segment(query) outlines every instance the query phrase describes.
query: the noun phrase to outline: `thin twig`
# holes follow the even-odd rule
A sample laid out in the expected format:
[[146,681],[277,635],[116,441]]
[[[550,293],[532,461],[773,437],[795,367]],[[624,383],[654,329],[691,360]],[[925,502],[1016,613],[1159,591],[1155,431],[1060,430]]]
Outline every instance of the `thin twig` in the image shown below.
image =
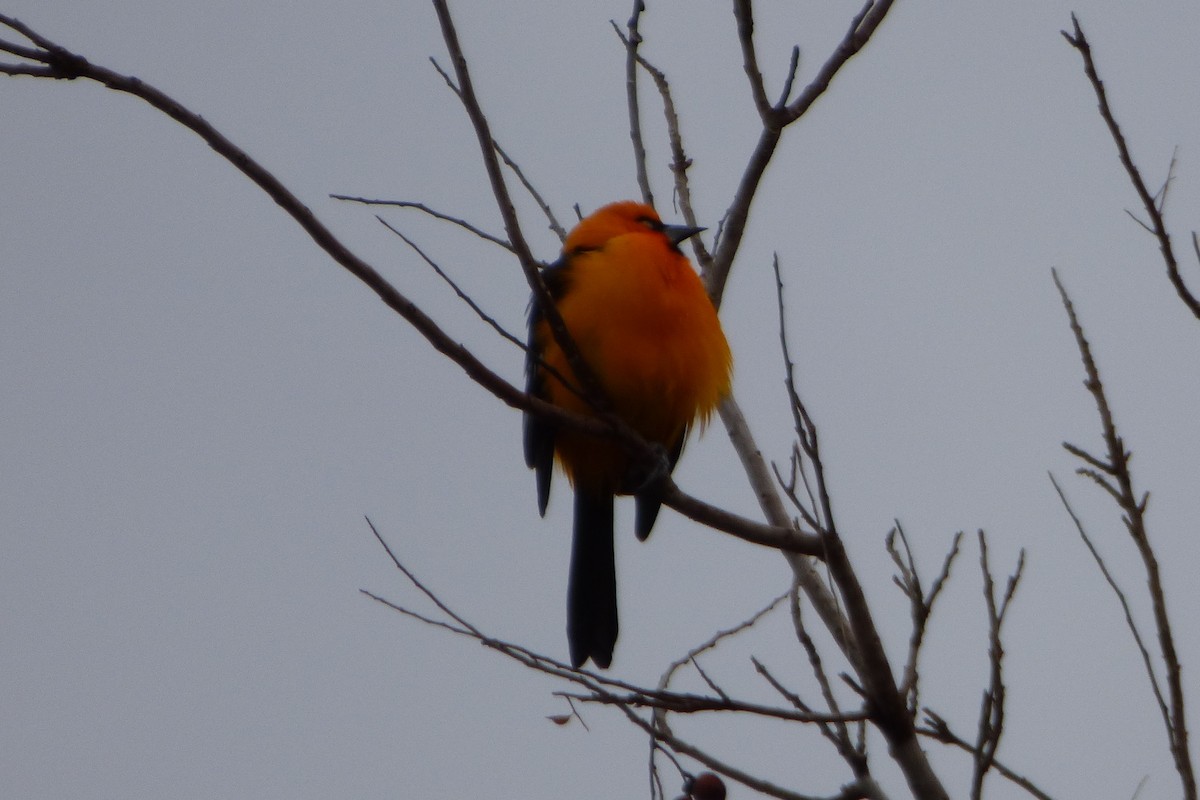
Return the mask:
[[[660,677],[657,685],[658,691],[665,692],[674,676],[684,665],[691,664],[700,669],[695,659],[703,653],[715,648],[719,643],[752,627],[779,604],[786,594],[774,599],[752,616],[732,627],[720,630],[704,642],[692,648],[680,658],[670,664]],[[666,715],[666,710],[656,710],[652,718],[655,729],[669,731],[670,727]]]
[[[776,528],[795,528],[777,491],[767,464],[735,397],[731,394],[720,404],[718,411],[750,484],[758,499],[760,508],[770,524]],[[834,641],[853,664],[855,645],[849,637],[849,626],[836,599],[825,583],[811,558],[798,554],[788,556],[789,565]]]
[[[754,704],[645,689],[585,670],[574,670],[565,664],[504,641],[487,636],[455,612],[423,583],[400,561],[374,526],[368,519],[373,533],[398,569],[445,614],[459,624],[454,626],[420,615],[370,592],[364,594],[410,617],[466,635],[531,668],[579,684],[587,690],[588,694],[559,692],[566,700],[614,705],[658,742],[758,791],[787,800],[817,800],[784,789],[733,767],[680,739],[667,730],[655,730],[653,725],[633,712],[636,707],[660,708],[665,705],[678,713],[708,711],[741,711],[800,722],[829,722],[834,718],[829,715],[799,713]],[[835,796],[842,800],[882,796],[877,792],[852,789]],[[741,630],[763,614],[765,610],[734,630]],[[625,691],[626,695],[616,695],[613,691]]]
[[[901,573],[894,581],[909,599],[912,622],[908,654],[901,684],[901,691],[906,696],[910,714],[915,716],[919,703],[919,658],[928,622],[935,603],[949,577],[951,568],[960,550],[962,532],[956,533],[939,572],[927,594],[925,594],[907,537],[898,519],[887,539],[887,548]],[[897,535],[904,548],[907,560],[902,560],[893,543]]]
[[[708,286],[715,303],[719,306],[730,271],[743,239],[751,205],[766,169],[780,140],[783,129],[804,115],[813,104],[829,87],[834,77],[851,58],[863,49],[884,19],[892,5],[892,0],[870,0],[853,19],[844,37],[810,82],[790,104],[777,107],[763,126],[731,202],[723,218],[720,242],[716,249]],[[739,19],[739,41],[744,53],[753,51],[753,42],[746,39],[753,34],[752,16],[749,25],[743,25]]]
[[981,529],[978,533],[984,599],[988,615],[989,661],[989,685],[982,698],[973,758],[974,764],[971,793],[972,800],[982,800],[984,778],[995,767],[995,757],[1004,729],[1006,693],[1002,669],[1004,653],[1001,632],[1007,610],[1021,578],[1025,561],[1022,549],[1015,570],[1010,576],[1002,599],[997,603],[994,583],[989,562],[987,540]]
[[[842,711],[835,695],[818,648],[808,633],[804,624],[798,586],[794,584],[790,597],[790,609],[794,633],[808,656],[811,672],[818,682],[824,701],[832,714],[841,715]],[[833,744],[836,750],[858,778],[869,775],[869,765],[864,749],[852,740],[845,720],[836,720],[830,725],[822,725],[820,729],[825,738]]]
[[503,338],[517,346],[543,370],[560,381],[565,389],[586,400],[581,391],[576,387],[554,366],[544,361],[539,353],[533,352],[525,341],[504,329],[494,318],[489,315],[427,254],[409,238],[398,229],[377,215],[376,219],[385,227],[419,255],[455,293],[462,300],[471,308],[480,319],[491,327]]
[[[439,351],[459,365],[474,381],[511,406],[547,414],[568,424],[566,414],[556,407],[529,397],[491,370],[441,328],[413,302],[382,277],[375,269],[352,252],[274,175],[205,120],[150,84],[138,78],[117,73],[45,40],[16,20],[0,15],[0,22],[26,35],[45,49],[34,53],[55,78],[92,80],[114,90],[138,97],[200,136],[211,148],[241,171],[296,221],[315,242],[340,265],[360,280],[429,341]],[[599,431],[606,427],[601,421],[579,417],[579,425]]]
[[495,235],[487,232],[463,219],[434,209],[421,202],[375,199],[339,194],[330,194],[329,198],[367,205],[415,209],[438,220],[449,222],[462,228],[480,238],[503,248],[510,253],[514,252],[510,243]]
[[491,133],[490,124],[475,93],[472,79],[446,0],[431,0],[438,19],[456,79],[451,81],[449,75],[432,59],[433,64],[459,98],[476,134],[486,173],[509,240],[532,286],[536,286],[539,264],[533,256],[522,231],[515,207],[503,176],[495,149],[495,140]]
[[[566,231],[558,221],[552,209],[521,168],[507,153],[497,140],[493,136],[492,145],[496,153],[519,181],[533,200],[539,207],[546,218],[549,227],[556,235],[560,241],[564,241],[567,235]],[[430,57],[430,61],[445,83],[461,102],[465,102],[463,93],[454,80],[435,58]]]
[[1048,476],[1073,524],[1109,586],[1117,597],[1122,609],[1126,622],[1141,656],[1154,696],[1164,722],[1169,724],[1170,715],[1151,656],[1134,616],[1127,596],[1116,581],[1103,557],[1099,552],[1067,498],[1063,490],[1052,473]]
[[612,404],[593,370],[583,357],[568,331],[541,273],[540,264],[534,258],[524,237],[516,211],[502,173],[489,123],[474,89],[466,57],[462,49],[446,0],[431,0],[438,18],[443,37],[455,74],[454,82],[443,72],[446,81],[456,92],[476,134],[477,141],[495,201],[502,218],[506,232],[516,254],[541,314],[566,358],[578,384],[594,409],[607,421],[633,453],[649,459],[655,457],[651,447],[621,420],[609,413]]
[[[848,684],[861,690],[872,711],[872,721],[888,741],[891,755],[903,772],[914,795],[931,800],[948,800],[948,794],[918,743],[914,727],[914,718],[898,685],[863,589],[844,546],[836,524],[816,427],[795,386],[794,371],[787,348],[787,337],[781,312],[780,335],[787,375],[786,383],[793,413],[795,430],[801,452],[811,467],[817,501],[818,536],[824,547],[824,562],[843,602],[850,635],[846,638],[856,645],[847,654],[861,683],[857,683],[845,676]],[[774,260],[777,284],[782,284],[776,256]]]
[[[826,799],[797,793],[760,778],[715,757],[706,751],[680,738],[672,732],[655,730],[654,724],[635,713],[633,709],[623,706],[618,706],[626,715],[628,719],[656,740],[669,747],[675,752],[693,759],[703,764],[710,769],[742,784],[757,792],[784,800],[828,800]],[[836,795],[836,800],[863,800],[870,795],[860,793]]]
[[[369,517],[364,517],[374,537],[383,548],[395,567],[423,594],[434,603],[439,610],[454,621],[472,636],[479,639],[485,638],[477,628],[451,609],[431,590],[422,583],[398,558]],[[372,597],[384,603],[382,599],[368,593]]]
[[420,257],[456,294],[463,301],[471,308],[480,319],[491,327],[503,338],[514,344],[524,352],[527,348],[526,343],[520,338],[509,332],[487,313],[429,256],[412,240],[381,217],[376,216],[377,221],[398,237]]
[[1180,271],[1163,215],[1166,193],[1166,182],[1161,193],[1161,202],[1156,202],[1155,196],[1150,193],[1140,172],[1134,163],[1128,145],[1111,109],[1104,84],[1098,74],[1090,46],[1076,15],[1072,12],[1073,33],[1061,31],[1067,42],[1079,52],[1083,60],[1085,73],[1097,97],[1099,112],[1106,124],[1118,151],[1119,158],[1150,220],[1148,228],[1158,241],[1160,251],[1170,280],[1178,295],[1196,318],[1200,320],[1200,299],[1188,289]]
[[751,628],[783,602],[790,594],[790,590],[774,598],[748,618],[731,627],[719,630],[702,643],[690,649],[686,654],[672,662],[664,672],[659,681],[659,687],[664,691],[677,671],[690,663],[694,664],[697,657],[706,652],[714,649],[723,641]]
[[749,81],[752,99],[764,125],[769,126],[778,125],[777,107],[771,104],[766,94],[763,76],[758,64],[757,50],[754,44],[754,18],[750,0],[734,0],[733,11],[737,26],[737,38],[742,50],[743,68]]
[[[687,156],[683,144],[679,121],[669,83],[664,72],[656,67],[637,51],[637,44],[623,34],[614,24],[614,29],[634,61],[648,73],[653,81],[662,101],[671,155],[670,168],[674,177],[674,194],[685,224],[695,227],[698,223],[692,203],[690,183],[686,174],[693,161]],[[690,243],[702,276],[706,279],[712,265],[712,256],[699,237],[692,237]],[[642,148],[639,164],[645,169],[645,152]],[[640,145],[640,117],[637,124],[639,137],[637,144]],[[632,94],[629,102],[634,103],[638,99]],[[633,89],[636,93],[636,83]]]
[[[860,721],[867,718],[866,712],[837,713],[825,713],[807,712],[759,704],[737,699],[643,690],[622,695],[611,694],[604,696],[585,695],[567,692],[556,692],[556,694],[589,704],[612,705],[653,709],[656,717],[664,713],[689,714],[727,712],[750,714],[761,717],[795,722],[828,724]],[[660,725],[659,730],[665,729]]]
[[797,499],[793,490],[789,492],[795,506],[809,525],[822,537],[830,535],[832,511],[829,502],[829,496],[824,483],[823,468],[820,461],[818,435],[801,399],[796,383],[795,365],[790,353],[787,330],[783,283],[777,253],[772,258],[773,272],[775,276],[779,339],[785,374],[785,386],[789,399],[797,441],[796,459],[794,463],[799,474],[806,475],[806,462],[811,467],[820,499],[813,495],[810,488],[810,500],[813,504],[811,511]]
[[516,161],[501,146],[498,142],[493,141],[493,145],[497,154],[505,164],[514,174],[530,196],[538,206],[546,218],[549,229],[556,235],[560,242],[565,242],[567,235],[566,229],[561,225],[549,204],[526,175],[524,171]]
[[[955,734],[943,718],[928,708],[925,708],[926,726],[916,728],[920,735],[954,746],[974,756],[976,751],[974,746]],[[991,765],[995,771],[1039,800],[1054,800],[1051,796],[1042,790],[1029,780],[994,758]]]
[[628,35],[623,35],[615,21],[609,21],[626,48],[626,61],[625,70],[627,110],[637,183],[644,203],[654,206],[654,200],[647,169],[647,156],[642,133],[637,76],[637,50],[642,42],[639,26],[640,16],[645,10],[644,0],[634,0],[632,12],[626,24]]
[[[1105,459],[1087,459],[1088,464],[1100,463],[1113,480],[1109,482],[1089,467],[1078,471],[1093,478],[1113,496],[1123,514],[1122,521],[1143,563],[1167,686],[1167,705],[1159,698],[1171,754],[1187,800],[1197,800],[1197,786],[1188,741],[1182,671],[1176,648],[1157,556],[1150,541],[1145,518],[1148,494],[1137,494],[1129,464],[1131,455],[1118,432],[1091,349],[1073,305],[1056,271],[1052,270],[1052,276],[1067,314],[1085,369],[1085,386],[1092,395],[1098,411],[1107,454]],[[1151,682],[1155,681],[1153,670],[1147,669]],[[1080,448],[1067,448],[1076,453]]]

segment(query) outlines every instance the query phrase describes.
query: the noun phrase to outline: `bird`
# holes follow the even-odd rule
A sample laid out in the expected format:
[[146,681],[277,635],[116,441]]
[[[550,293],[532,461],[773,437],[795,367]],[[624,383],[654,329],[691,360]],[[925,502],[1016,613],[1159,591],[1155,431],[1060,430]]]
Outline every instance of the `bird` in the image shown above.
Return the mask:
[[527,393],[567,411],[597,417],[601,408],[615,415],[660,454],[656,468],[632,456],[617,438],[583,433],[527,410],[522,420],[525,462],[535,473],[539,514],[545,515],[556,461],[574,490],[573,538],[568,580],[567,635],[572,667],[579,669],[590,659],[598,668],[609,669],[618,635],[618,621],[614,543],[614,496],[635,495],[635,534],[640,541],[648,537],[659,513],[658,481],[675,468],[691,426],[705,423],[732,386],[732,356],[712,299],[679,245],[705,228],[664,224],[652,206],[633,200],[607,204],[584,218],[567,234],[560,258],[540,271],[549,296],[580,358],[598,386],[600,398],[590,398],[571,367],[571,358],[553,333],[542,299],[536,291],[529,308],[526,366]]

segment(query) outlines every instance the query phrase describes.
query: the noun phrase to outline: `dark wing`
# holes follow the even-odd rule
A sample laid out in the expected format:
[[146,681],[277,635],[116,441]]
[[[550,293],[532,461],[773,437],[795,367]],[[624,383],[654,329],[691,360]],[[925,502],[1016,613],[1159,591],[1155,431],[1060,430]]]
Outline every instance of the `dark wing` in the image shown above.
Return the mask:
[[[527,411],[523,415],[524,450],[526,465],[535,471],[538,505],[540,514],[544,515],[548,504],[554,457],[555,429],[551,421]],[[534,294],[529,303],[526,363],[526,393],[547,400],[546,379],[539,362],[541,355],[540,347],[535,338],[535,332],[544,317],[538,297]],[[542,276],[552,297],[557,301],[566,289],[567,279],[566,263],[564,259],[559,260],[542,270]]]
[[[661,506],[661,502],[657,488],[657,481],[653,481],[649,487],[635,495],[635,533],[639,541],[643,541],[648,538],[657,518]],[[677,441],[666,454],[666,472],[662,477],[671,474],[679,459],[688,434],[688,428],[685,427]]]

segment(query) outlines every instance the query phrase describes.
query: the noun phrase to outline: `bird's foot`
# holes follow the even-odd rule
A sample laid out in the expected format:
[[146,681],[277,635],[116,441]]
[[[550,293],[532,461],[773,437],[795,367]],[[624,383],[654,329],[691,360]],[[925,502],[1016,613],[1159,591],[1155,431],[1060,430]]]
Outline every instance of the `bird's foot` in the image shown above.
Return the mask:
[[671,474],[672,468],[670,457],[665,447],[658,443],[651,443],[649,454],[632,465],[624,479],[623,493],[637,495],[653,487]]

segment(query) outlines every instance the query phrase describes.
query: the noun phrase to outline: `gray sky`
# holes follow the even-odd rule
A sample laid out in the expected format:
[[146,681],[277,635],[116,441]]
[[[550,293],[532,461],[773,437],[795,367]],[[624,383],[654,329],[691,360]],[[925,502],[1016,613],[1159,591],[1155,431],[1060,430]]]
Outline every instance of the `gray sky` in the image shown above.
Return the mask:
[[[544,720],[565,710],[553,684],[469,643],[402,618],[359,595],[361,587],[421,608],[362,520],[369,514],[400,556],[454,607],[487,631],[563,658],[570,495],[561,481],[543,521],[520,453],[520,415],[486,395],[309,241],[277,207],[190,133],[138,101],[87,84],[0,79],[0,444],[0,793],[12,798],[645,797],[646,742],[616,711],[588,710],[589,731]],[[1187,271],[1200,286],[1186,237],[1200,216],[1200,60],[1195,3],[903,3],[782,145],[764,185],[721,312],[736,358],[735,390],[768,457],[785,460],[792,440],[777,343],[770,254],[780,256],[802,391],[820,427],[839,520],[893,654],[902,654],[909,626],[881,541],[898,518],[930,574],[956,530],[987,529],[997,569],[1009,569],[1023,546],[1031,560],[1008,627],[1009,718],[1002,759],[1059,797],[1130,797],[1146,775],[1143,799],[1178,796],[1159,719],[1116,603],[1088,559],[1045,475],[1057,473],[1146,620],[1141,573],[1107,498],[1072,473],[1062,439],[1098,449],[1098,425],[1049,269],[1058,267],[1089,333],[1150,509],[1188,676],[1200,662],[1195,571],[1200,334],[1163,276],[1154,241],[1123,213],[1136,204],[1075,53],[1058,34],[1078,11],[1138,162],[1156,186],[1179,146],[1168,212]],[[365,209],[326,199],[330,192],[422,201],[501,231],[465,117],[426,59],[444,56],[432,10],[422,2],[327,4],[7,1],[0,8],[100,64],[144,78],[206,117],[282,179],[359,252],[499,372],[518,381],[523,356],[481,324]],[[562,215],[635,194],[624,109],[623,54],[607,21],[627,19],[630,3],[457,3],[456,18],[493,131]],[[622,631],[612,674],[645,684],[712,631],[741,621],[787,586],[788,572],[778,555],[693,526],[667,510],[647,545],[634,543],[628,506],[617,519]],[[726,5],[652,1],[642,51],[673,78],[702,222],[718,222],[758,131]],[[975,546],[969,539],[925,652],[925,702],[971,733],[987,664]],[[678,731],[744,767],[803,792],[831,795],[848,776],[825,743],[792,727],[680,719]],[[527,291],[514,262],[502,253],[412,213],[386,212],[510,330],[521,329]],[[760,3],[758,43],[771,88],[777,91],[792,43],[802,46],[802,80],[812,77],[859,6],[855,3]],[[747,659],[755,653],[809,695],[815,694],[782,616],[704,662],[712,675],[758,699],[771,699]],[[747,515],[757,510],[719,424],[688,448],[677,475],[684,489]],[[673,217],[658,109],[647,106],[654,185],[664,217]],[[966,761],[930,746],[954,793],[965,792]],[[530,213],[527,231],[547,260],[557,244]],[[996,780],[992,798],[1019,796]]]

